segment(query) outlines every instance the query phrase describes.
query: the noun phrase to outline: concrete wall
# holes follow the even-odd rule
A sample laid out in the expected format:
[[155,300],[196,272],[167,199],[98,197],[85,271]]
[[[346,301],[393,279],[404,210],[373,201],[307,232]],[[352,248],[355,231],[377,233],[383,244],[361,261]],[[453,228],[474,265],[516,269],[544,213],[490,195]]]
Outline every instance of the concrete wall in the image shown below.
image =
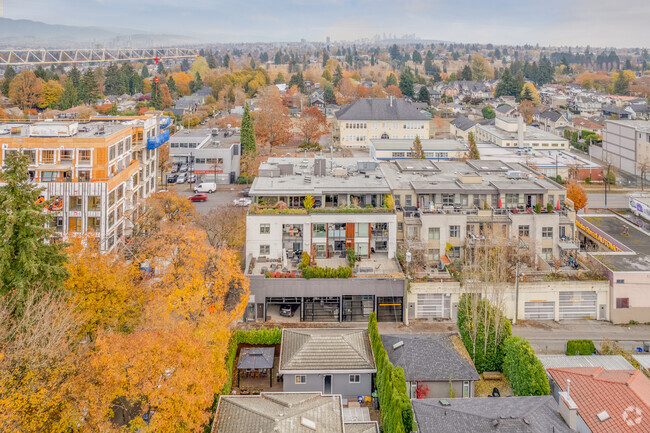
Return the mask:
[[636,131],[634,127],[620,124],[610,121],[606,121],[606,129],[603,134],[603,159],[612,163],[617,167],[629,173],[636,174],[637,169],[636,165],[637,157]]
[[[645,323],[650,321],[650,298],[648,290],[650,287],[650,271],[646,272],[612,272],[610,277],[612,286],[611,293],[612,318],[611,319],[613,323],[627,323],[633,320],[638,322]],[[616,308],[616,298],[629,298],[629,308]]]
[[[349,383],[349,373],[332,373],[332,394],[339,394],[347,398],[352,398],[356,399],[357,396],[370,396],[372,391],[372,374],[368,373],[360,374],[360,383]],[[295,374],[285,374],[283,377],[283,392],[323,392],[324,376],[330,373],[321,373],[317,374],[305,374],[307,383],[301,384],[295,384]]]

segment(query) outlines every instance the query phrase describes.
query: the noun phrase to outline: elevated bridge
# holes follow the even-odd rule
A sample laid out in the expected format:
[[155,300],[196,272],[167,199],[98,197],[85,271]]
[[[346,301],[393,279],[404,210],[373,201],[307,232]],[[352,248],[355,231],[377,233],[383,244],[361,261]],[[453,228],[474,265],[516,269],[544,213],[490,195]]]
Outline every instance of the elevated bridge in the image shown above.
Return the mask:
[[136,49],[122,48],[120,49],[46,49],[0,50],[0,66],[19,66],[65,64],[94,63],[130,61],[138,61],[192,58],[197,56],[199,51],[192,48],[162,48]]

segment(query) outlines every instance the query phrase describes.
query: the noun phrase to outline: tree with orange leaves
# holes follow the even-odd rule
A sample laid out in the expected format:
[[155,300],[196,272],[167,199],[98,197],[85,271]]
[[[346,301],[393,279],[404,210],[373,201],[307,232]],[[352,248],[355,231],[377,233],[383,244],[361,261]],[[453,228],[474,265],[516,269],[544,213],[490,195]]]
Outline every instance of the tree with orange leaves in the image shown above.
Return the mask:
[[291,138],[291,121],[289,117],[289,111],[283,103],[276,86],[267,86],[261,93],[258,104],[259,111],[255,113],[254,121],[255,127],[255,135],[259,143],[267,143],[273,146],[288,143]]
[[588,200],[586,194],[581,186],[575,181],[570,181],[567,187],[567,198],[574,202],[574,209],[577,211],[585,207]]
[[327,122],[326,118],[318,107],[312,106],[302,110],[300,119],[297,126],[304,136],[307,142],[317,142],[322,135],[327,131]]
[[398,86],[394,85],[389,85],[389,86],[385,88],[385,91],[388,96],[393,96],[391,97],[399,98],[403,97],[402,93]]
[[178,93],[182,96],[186,96],[190,94],[190,87],[189,85],[191,81],[193,81],[194,77],[187,73],[182,71],[172,74],[172,77],[175,83]]
[[344,78],[340,80],[338,91],[337,100],[339,105],[347,104],[351,104],[359,99],[357,85],[353,82],[351,78]]

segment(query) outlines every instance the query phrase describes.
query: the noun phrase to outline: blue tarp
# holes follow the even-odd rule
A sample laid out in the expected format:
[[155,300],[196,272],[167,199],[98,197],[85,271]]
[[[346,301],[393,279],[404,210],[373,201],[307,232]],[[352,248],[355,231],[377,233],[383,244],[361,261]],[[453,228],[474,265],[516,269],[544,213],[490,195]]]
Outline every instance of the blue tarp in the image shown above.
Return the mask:
[[153,150],[159,147],[168,141],[170,136],[169,130],[165,130],[165,131],[158,135],[157,136],[148,138],[147,145],[147,149],[152,150]]
[[159,125],[161,129],[167,128],[171,124],[171,120],[170,117],[166,116],[162,116],[164,117],[161,117]]

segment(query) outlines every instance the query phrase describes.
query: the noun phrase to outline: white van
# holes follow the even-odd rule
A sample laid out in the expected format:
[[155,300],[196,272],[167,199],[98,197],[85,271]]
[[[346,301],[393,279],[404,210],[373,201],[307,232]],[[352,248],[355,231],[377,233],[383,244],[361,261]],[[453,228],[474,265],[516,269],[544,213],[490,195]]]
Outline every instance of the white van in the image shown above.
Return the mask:
[[213,193],[217,188],[216,183],[212,182],[204,182],[206,183],[202,183],[195,187],[194,192],[197,193]]

